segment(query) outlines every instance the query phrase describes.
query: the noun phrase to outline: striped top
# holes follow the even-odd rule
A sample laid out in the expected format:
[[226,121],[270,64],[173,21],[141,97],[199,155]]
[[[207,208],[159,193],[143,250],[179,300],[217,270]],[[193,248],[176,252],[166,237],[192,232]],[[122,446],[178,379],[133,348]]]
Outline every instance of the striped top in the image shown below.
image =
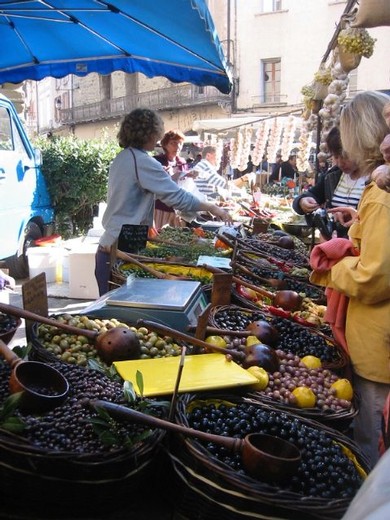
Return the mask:
[[199,175],[194,179],[196,185],[198,189],[206,198],[211,195],[215,192],[217,188],[226,188],[228,182],[220,175],[219,175],[211,163],[207,159],[203,159],[198,163],[197,163],[194,169]]
[[368,177],[360,177],[356,179],[351,179],[350,175],[343,173],[340,178],[339,182],[333,194],[331,202],[331,207],[344,206],[342,207],[349,206],[356,208],[358,204],[365,186]]

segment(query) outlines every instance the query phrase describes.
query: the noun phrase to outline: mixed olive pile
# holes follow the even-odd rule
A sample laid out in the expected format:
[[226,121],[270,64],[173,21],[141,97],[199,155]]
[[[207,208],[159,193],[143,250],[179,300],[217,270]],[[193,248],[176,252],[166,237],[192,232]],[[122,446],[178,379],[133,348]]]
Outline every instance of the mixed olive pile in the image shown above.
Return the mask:
[[[121,422],[111,419],[107,425],[110,433],[109,440],[106,444],[107,430],[104,437],[95,430],[92,420],[98,416],[97,412],[87,403],[91,399],[102,399],[126,406],[123,390],[123,383],[112,380],[99,371],[87,369],[62,363],[54,363],[50,365],[59,371],[67,378],[70,387],[69,395],[63,404],[42,415],[33,415],[22,413],[17,409],[14,414],[24,423],[24,428],[20,434],[33,445],[47,450],[62,451],[83,454],[95,454],[123,450],[125,445],[137,442],[148,428],[131,422]],[[0,407],[9,394],[9,379],[11,371],[8,365],[0,362]],[[153,414],[158,415],[157,409],[153,409]]]
[[[187,417],[189,424],[192,428],[220,435],[242,438],[251,433],[263,433],[278,436],[294,444],[300,449],[302,459],[297,474],[283,485],[284,489],[306,496],[320,497],[325,499],[342,498],[352,498],[362,484],[362,477],[354,463],[345,453],[341,444],[334,441],[326,431],[309,426],[297,418],[280,411],[264,409],[249,403],[240,403],[236,405],[209,403],[205,402],[193,408]],[[213,443],[204,443],[208,451],[220,461],[226,464],[238,472],[244,473],[240,454],[233,454],[225,448]]]
[[[141,359],[161,357],[179,356],[181,352],[181,346],[169,337],[160,337],[155,332],[150,332],[144,327],[136,328],[128,325],[114,318],[106,319],[91,318],[87,316],[63,314],[56,317],[56,319],[64,323],[84,329],[95,330],[101,333],[106,332],[107,330],[117,326],[126,327],[136,333],[141,345]],[[61,361],[72,364],[83,366],[88,366],[88,359],[95,359],[104,366],[104,363],[98,355],[93,342],[81,334],[77,335],[69,334],[65,333],[56,327],[43,324],[40,324],[36,330],[36,339],[41,347]]]
[[313,355],[328,363],[336,362],[340,359],[340,355],[337,349],[323,336],[310,329],[283,317],[269,317],[258,311],[247,313],[236,307],[232,307],[215,312],[214,319],[215,323],[218,328],[238,331],[245,330],[250,323],[259,320],[265,320],[275,327],[278,332],[278,338],[275,348],[282,350],[288,353],[292,353],[301,358],[308,355]]
[[336,392],[332,386],[339,378],[338,376],[327,369],[319,368],[311,369],[306,367],[301,361],[299,357],[291,353],[286,353],[280,350],[276,350],[280,365],[278,371],[268,374],[269,379],[267,387],[259,393],[271,399],[288,405],[297,406],[297,399],[293,392],[297,388],[307,387],[314,393],[315,399],[315,407],[324,412],[330,411],[337,412],[350,409],[352,406],[352,402],[345,399],[340,399],[336,396]]

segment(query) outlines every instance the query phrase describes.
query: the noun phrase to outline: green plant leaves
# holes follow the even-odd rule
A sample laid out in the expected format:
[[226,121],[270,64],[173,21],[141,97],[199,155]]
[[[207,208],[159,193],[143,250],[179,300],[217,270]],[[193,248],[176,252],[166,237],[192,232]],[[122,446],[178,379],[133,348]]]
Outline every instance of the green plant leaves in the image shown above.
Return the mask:
[[92,227],[93,215],[93,209],[98,203],[106,200],[109,165],[120,149],[116,141],[107,139],[86,141],[71,136],[49,139],[38,138],[36,144],[42,151],[43,160],[42,169],[55,210],[57,227],[59,233],[65,238],[86,232]]

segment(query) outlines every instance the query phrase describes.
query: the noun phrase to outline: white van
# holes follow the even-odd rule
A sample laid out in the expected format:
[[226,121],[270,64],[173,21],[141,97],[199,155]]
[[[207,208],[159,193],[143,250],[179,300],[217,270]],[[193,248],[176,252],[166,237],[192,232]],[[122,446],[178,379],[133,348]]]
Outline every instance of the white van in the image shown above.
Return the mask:
[[54,210],[51,203],[45,180],[40,168],[42,162],[41,152],[33,147],[28,137],[13,105],[9,99],[0,93],[0,259],[4,259],[12,277],[21,278],[28,276],[28,264],[26,254],[27,247],[31,246],[35,240],[52,233],[54,228]]

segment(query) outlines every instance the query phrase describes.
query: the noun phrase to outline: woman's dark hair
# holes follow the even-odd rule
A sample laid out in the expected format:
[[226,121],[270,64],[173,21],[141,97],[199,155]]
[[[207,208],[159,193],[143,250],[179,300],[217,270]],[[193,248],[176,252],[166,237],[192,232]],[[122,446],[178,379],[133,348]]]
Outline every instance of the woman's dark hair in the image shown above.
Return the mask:
[[325,139],[325,140],[329,153],[333,156],[337,157],[341,157],[343,153],[342,142],[341,143],[340,131],[338,127],[333,127],[329,132]]
[[138,149],[142,149],[152,136],[156,136],[156,141],[160,138],[164,130],[164,124],[162,118],[155,112],[149,109],[141,108],[136,108],[126,116],[122,122],[117,136],[120,147],[125,148],[130,146]]

